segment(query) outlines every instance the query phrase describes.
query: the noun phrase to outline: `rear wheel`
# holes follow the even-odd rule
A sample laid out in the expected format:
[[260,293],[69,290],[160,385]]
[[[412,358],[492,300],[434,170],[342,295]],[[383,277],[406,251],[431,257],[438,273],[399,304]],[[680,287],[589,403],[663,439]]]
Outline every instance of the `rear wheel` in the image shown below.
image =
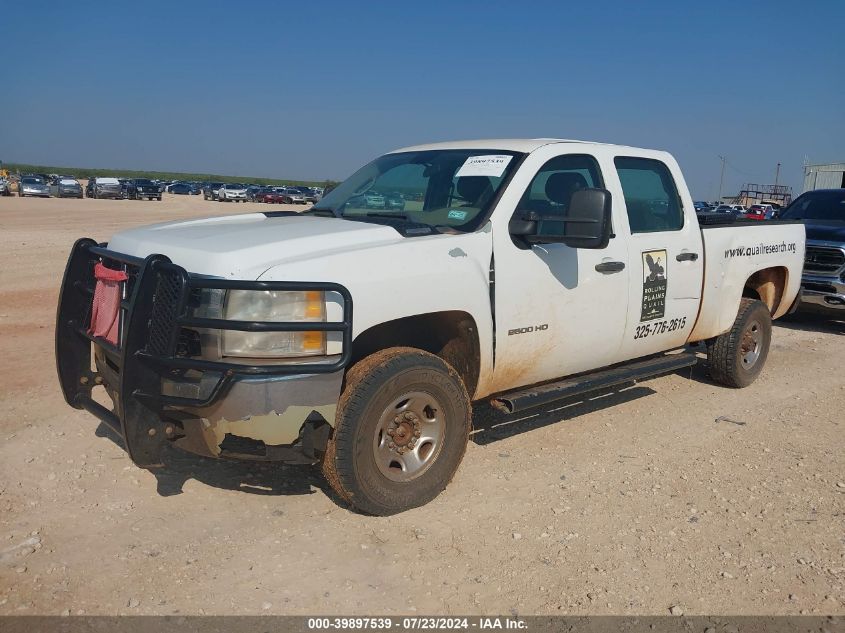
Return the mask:
[[766,361],[771,341],[772,330],[771,317],[768,307],[761,301],[749,298],[743,298],[735,322],[729,331],[709,341],[707,347],[709,372],[712,378],[723,385],[738,388],[749,386],[759,375]]
[[464,384],[454,369],[437,356],[413,348],[389,348],[363,359],[349,371],[338,408],[335,428],[322,464],[323,474],[337,494],[363,512],[375,515],[390,515],[428,503],[445,488],[454,475],[465,452],[471,425],[471,406]]

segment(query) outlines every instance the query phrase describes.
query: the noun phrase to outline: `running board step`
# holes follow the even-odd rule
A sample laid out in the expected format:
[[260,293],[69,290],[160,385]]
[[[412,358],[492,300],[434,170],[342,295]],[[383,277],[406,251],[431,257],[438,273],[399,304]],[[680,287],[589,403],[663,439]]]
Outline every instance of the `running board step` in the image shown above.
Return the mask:
[[551,383],[544,384],[502,394],[490,400],[492,406],[507,413],[514,413],[563,399],[630,382],[634,382],[695,365],[697,361],[695,353],[686,352],[678,354],[665,355],[625,365]]

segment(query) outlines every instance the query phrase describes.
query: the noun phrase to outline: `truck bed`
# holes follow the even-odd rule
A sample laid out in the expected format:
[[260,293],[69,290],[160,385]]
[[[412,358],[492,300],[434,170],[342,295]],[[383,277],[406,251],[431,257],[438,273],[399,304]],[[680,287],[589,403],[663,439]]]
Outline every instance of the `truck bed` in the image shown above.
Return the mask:
[[[705,263],[701,305],[698,319],[689,340],[691,342],[712,338],[728,330],[734,321],[747,282],[754,274],[760,297],[772,308],[772,318],[778,318],[788,311],[799,292],[804,259],[805,242],[804,227],[800,222],[780,221],[735,220],[728,223],[714,223],[706,216],[700,220]],[[785,280],[783,293],[776,291],[777,281],[782,275]]]

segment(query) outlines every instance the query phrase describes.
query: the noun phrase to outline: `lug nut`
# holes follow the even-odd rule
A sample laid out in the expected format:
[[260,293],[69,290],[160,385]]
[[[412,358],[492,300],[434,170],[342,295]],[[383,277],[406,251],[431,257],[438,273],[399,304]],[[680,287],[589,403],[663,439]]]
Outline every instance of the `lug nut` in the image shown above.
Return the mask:
[[103,384],[103,380],[102,376],[97,375],[94,379],[95,384],[99,385]]
[[413,420],[415,416],[414,415],[412,412],[407,412],[404,414],[404,418],[407,420]]
[[414,432],[414,436],[415,438],[419,438],[421,435],[421,434],[420,430],[415,430]]
[[391,428],[392,429],[388,429],[387,434],[392,437],[395,433],[395,430]]
[[391,449],[395,449],[396,448],[396,444],[394,442],[390,442],[389,444],[389,448]]
[[156,429],[152,428],[151,427],[148,431],[148,435],[151,436],[151,437],[156,435]]
[[80,379],[80,383],[84,385],[87,385],[89,381],[89,378],[86,376],[82,376]]

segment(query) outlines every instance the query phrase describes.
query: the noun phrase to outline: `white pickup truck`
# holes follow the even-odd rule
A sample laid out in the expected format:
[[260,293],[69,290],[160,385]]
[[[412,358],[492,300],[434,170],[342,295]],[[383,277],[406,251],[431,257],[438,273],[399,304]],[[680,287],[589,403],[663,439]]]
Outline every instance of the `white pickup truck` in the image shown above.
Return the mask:
[[[320,464],[334,491],[362,512],[387,515],[429,502],[446,487],[463,457],[472,425],[472,402],[487,399],[504,411],[514,411],[688,367],[697,361],[696,349],[706,350],[710,375],[721,384],[744,388],[756,378],[765,363],[772,334],[771,321],[796,306],[806,243],[801,223],[735,221],[732,216],[698,218],[677,162],[666,152],[568,140],[530,139],[441,143],[400,149],[370,162],[305,212],[264,212],[166,223],[117,233],[108,244],[78,239],[69,258],[58,308],[56,350],[59,379],[68,404],[90,411],[121,434],[133,462],[146,468],[160,467],[166,443],[208,456]],[[101,385],[114,406],[106,407],[91,396]]]

